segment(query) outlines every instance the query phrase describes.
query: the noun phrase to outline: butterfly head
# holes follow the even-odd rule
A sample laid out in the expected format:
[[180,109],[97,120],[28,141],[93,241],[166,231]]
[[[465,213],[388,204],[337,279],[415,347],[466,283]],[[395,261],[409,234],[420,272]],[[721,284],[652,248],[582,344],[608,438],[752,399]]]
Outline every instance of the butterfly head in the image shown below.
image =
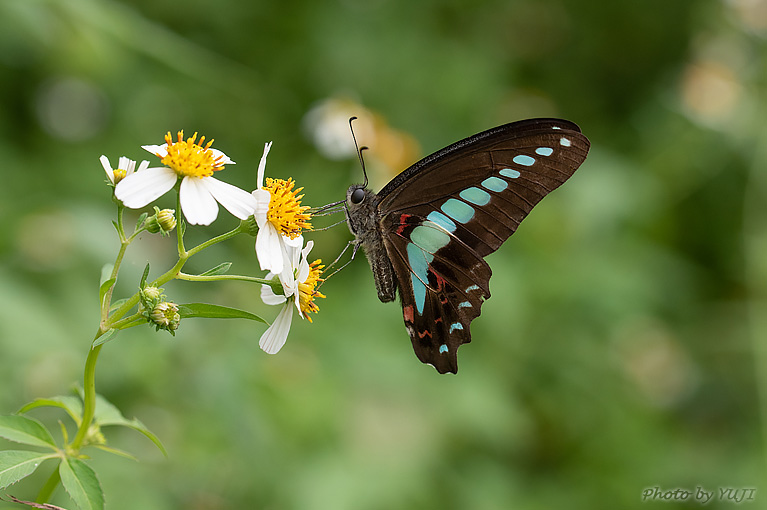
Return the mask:
[[374,228],[374,223],[377,217],[377,210],[378,198],[376,194],[368,189],[362,184],[356,184],[351,186],[347,189],[345,210],[350,230],[356,235]]

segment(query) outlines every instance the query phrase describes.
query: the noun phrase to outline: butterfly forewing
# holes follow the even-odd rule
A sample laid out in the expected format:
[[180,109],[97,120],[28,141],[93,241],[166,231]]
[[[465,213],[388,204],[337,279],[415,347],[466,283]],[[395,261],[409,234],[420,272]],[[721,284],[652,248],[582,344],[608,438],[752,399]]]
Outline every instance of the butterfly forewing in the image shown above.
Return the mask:
[[567,180],[583,162],[588,152],[589,142],[574,123],[556,119],[535,119],[500,126],[456,143],[420,161],[400,174],[378,194],[380,226],[385,247],[397,277],[405,322],[416,353],[421,361],[434,365],[440,373],[457,371],[457,348],[470,340],[469,323],[479,315],[482,301],[490,296],[489,287],[490,269],[483,257],[497,249],[517,228],[520,223],[540,200]]

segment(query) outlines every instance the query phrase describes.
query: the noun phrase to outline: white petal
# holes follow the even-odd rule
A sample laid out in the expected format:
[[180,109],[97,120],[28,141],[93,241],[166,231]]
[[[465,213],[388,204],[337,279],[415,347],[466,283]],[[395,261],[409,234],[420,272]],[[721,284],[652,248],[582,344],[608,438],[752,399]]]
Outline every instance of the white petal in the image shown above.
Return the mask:
[[284,295],[279,295],[274,293],[271,286],[267,285],[262,285],[261,290],[261,297],[263,302],[268,305],[277,305],[285,303],[287,299]]
[[264,178],[265,168],[267,156],[271,147],[272,143],[271,141],[265,144],[264,151],[259,164],[257,175],[257,188],[259,189],[263,187],[264,183]]
[[148,168],[140,172],[133,173],[120,181],[115,188],[115,195],[118,200],[122,201],[125,206],[131,208],[141,208],[152,202],[174,187],[177,180],[177,176],[173,170],[165,167]]
[[118,168],[122,170],[128,170],[131,160],[125,156],[121,156],[118,161]]
[[141,147],[154,155],[155,155],[161,158],[165,157],[167,154],[167,144],[163,144],[161,145],[145,145]]
[[[101,155],[99,159],[110,181],[114,184],[114,172],[108,159],[105,155]],[[268,203],[267,206],[268,208]]]
[[225,165],[230,164],[237,164],[232,160],[225,154],[221,151],[213,148],[206,149],[212,154],[215,159],[221,157],[219,164]]
[[271,195],[269,191],[265,189],[256,189],[251,194],[256,200],[257,204],[254,215],[260,230],[266,222],[266,221]]
[[259,342],[259,347],[269,354],[276,354],[282,347],[285,344],[292,320],[292,306],[286,304],[282,309],[272,324],[262,335]]
[[181,207],[185,217],[190,224],[195,225],[208,225],[216,219],[218,212],[218,205],[215,200],[202,181],[207,178],[190,177],[188,176],[183,179],[179,190]]
[[147,169],[149,166],[149,161],[147,160],[142,160],[142,161],[139,165],[137,170],[135,171],[141,171]]
[[283,252],[281,244],[281,236],[270,222],[266,222],[262,228],[260,228],[256,237],[256,253],[262,270],[268,270],[276,274],[282,273],[284,267]]
[[257,201],[253,195],[237,187],[219,180],[212,177],[209,177],[202,180],[203,184],[218,202],[231,213],[239,219],[244,220],[253,215],[258,205]]
[[309,241],[304,249],[301,251],[302,259],[298,267],[298,271],[296,277],[297,281],[304,283],[308,277],[310,273],[310,267],[307,259],[308,255],[311,250],[313,246],[313,241]]

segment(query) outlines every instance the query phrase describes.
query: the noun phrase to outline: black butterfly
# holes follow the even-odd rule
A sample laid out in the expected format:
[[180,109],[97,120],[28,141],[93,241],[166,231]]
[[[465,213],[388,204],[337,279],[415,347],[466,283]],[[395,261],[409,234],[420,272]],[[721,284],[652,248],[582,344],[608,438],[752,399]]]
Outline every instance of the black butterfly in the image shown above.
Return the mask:
[[484,257],[499,248],[540,200],[567,180],[586,158],[590,144],[575,123],[558,119],[530,119],[499,126],[457,142],[419,161],[398,175],[377,194],[367,189],[366,184],[349,186],[346,198],[346,218],[358,248],[361,244],[371,265],[379,298],[383,302],[393,301],[399,288],[404,319],[417,357],[423,362],[433,365],[440,373],[457,372],[457,348],[470,340],[470,322],[480,315],[481,302],[490,297],[489,282],[491,271]]

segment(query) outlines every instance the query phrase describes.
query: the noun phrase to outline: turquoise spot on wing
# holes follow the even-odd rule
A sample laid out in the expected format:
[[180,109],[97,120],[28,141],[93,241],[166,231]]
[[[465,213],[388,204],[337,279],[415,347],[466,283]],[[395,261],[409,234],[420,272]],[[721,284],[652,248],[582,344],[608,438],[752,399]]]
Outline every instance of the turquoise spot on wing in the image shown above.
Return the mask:
[[439,353],[442,354],[448,352],[448,348],[446,344],[442,344],[439,348]]
[[525,166],[531,166],[535,163],[535,159],[529,156],[525,155],[518,155],[514,157],[512,161],[517,164]]
[[475,187],[471,187],[466,189],[459,193],[460,197],[465,200],[479,206],[483,206],[490,202],[491,196],[485,191],[479,188]]
[[540,147],[535,150],[536,154],[544,156],[549,156],[553,153],[553,149],[548,147]]
[[416,307],[419,314],[423,313],[424,306],[425,302],[426,290],[425,284],[428,280],[428,265],[433,259],[433,255],[425,252],[419,247],[412,243],[408,243],[406,250],[410,266],[412,271],[411,275],[411,279]]
[[455,232],[456,228],[457,228],[454,222],[448,218],[448,217],[437,211],[433,211],[428,215],[426,219],[450,232]]
[[517,178],[521,175],[519,171],[513,169],[505,168],[499,171],[499,173],[503,176],[511,178]]
[[432,254],[449,243],[450,239],[450,236],[442,230],[422,225],[418,225],[412,232],[410,236],[410,240],[426,252]]
[[461,323],[460,322],[456,322],[456,323],[451,324],[449,332],[451,333],[455,330],[463,330],[463,327]]
[[465,289],[465,292],[470,292],[474,290],[480,290],[480,287],[476,285],[471,285]]
[[492,176],[482,181],[481,185],[488,190],[496,192],[500,192],[504,190],[508,187],[508,183],[504,180],[494,176]]
[[570,147],[571,145],[571,141],[568,139],[564,137],[563,136],[560,140],[560,145],[561,145],[565,147]]
[[469,307],[471,307],[472,306],[470,302],[469,301],[465,301],[458,304],[458,308]]
[[461,223],[466,223],[471,220],[475,211],[471,206],[457,199],[452,198],[448,200],[441,206],[441,210],[451,218]]

